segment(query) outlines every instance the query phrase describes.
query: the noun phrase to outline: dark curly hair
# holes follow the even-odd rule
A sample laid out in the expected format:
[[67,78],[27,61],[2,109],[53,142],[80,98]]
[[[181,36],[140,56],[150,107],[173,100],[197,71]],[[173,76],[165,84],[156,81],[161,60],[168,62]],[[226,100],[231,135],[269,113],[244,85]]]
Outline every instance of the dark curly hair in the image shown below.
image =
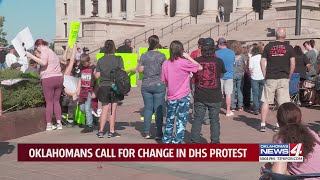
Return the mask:
[[284,143],[302,143],[303,147],[304,157],[308,157],[309,153],[313,152],[313,148],[315,145],[316,140],[315,138],[310,132],[310,131],[306,126],[301,123],[301,119],[302,115],[301,110],[294,104],[290,102],[289,103],[285,103],[280,106],[277,112],[277,120],[280,127],[280,129],[279,133],[274,136],[274,140],[281,140],[283,144]]

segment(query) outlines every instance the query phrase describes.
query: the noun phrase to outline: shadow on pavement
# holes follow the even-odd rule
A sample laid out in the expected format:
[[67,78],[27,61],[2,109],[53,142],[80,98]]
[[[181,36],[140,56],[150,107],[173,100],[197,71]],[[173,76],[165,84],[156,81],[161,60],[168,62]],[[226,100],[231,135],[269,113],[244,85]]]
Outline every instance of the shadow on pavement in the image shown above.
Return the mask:
[[5,154],[11,154],[15,148],[15,146],[9,144],[9,142],[0,142],[0,157],[4,155]]
[[312,123],[308,123],[307,126],[311,129],[317,133],[319,133],[320,131],[320,121],[316,121]]
[[[261,120],[256,118],[252,118],[242,115],[238,115],[238,116],[233,118],[233,120],[242,122],[246,124],[247,126],[252,128],[256,130],[258,130],[258,129],[260,126]],[[272,129],[273,131],[274,126],[269,124],[268,125],[267,123],[266,128]]]

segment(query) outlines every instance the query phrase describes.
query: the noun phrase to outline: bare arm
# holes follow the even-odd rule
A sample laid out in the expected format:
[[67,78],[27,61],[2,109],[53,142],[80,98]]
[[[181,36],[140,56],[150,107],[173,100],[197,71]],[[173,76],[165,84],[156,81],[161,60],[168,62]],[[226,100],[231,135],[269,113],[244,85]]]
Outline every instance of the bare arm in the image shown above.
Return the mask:
[[138,72],[142,73],[143,71],[144,73],[144,66],[138,66],[137,70],[138,68]]
[[266,63],[267,59],[266,58],[262,58],[260,62],[261,68],[264,78],[266,78]]
[[273,173],[284,174],[290,175],[288,174],[290,174],[287,169],[287,162],[277,162],[273,163],[271,170]]
[[295,57],[291,57],[293,58],[290,58],[290,69],[289,80],[291,78],[293,73],[294,73],[295,67]]
[[96,79],[99,79],[101,77],[101,73],[99,72],[95,72],[94,75]]
[[74,66],[75,58],[76,49],[78,48],[74,47],[72,50],[72,53],[69,64],[66,69],[64,73],[64,75],[70,75],[73,67]]
[[46,59],[41,59],[28,52],[26,52],[27,57],[32,59],[38,63],[39,65],[43,66],[47,66],[48,64],[48,60]]
[[203,68],[199,63],[189,56],[189,54],[185,53],[182,55],[191,62],[198,65],[199,66],[198,70],[200,71],[204,69]]

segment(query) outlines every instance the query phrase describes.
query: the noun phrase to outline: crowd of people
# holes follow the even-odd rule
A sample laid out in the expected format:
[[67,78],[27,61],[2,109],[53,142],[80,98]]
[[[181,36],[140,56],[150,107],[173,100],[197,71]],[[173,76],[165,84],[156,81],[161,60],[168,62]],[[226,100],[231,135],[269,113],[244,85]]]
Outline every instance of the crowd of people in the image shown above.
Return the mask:
[[[319,171],[320,163],[320,140],[317,134],[302,124],[299,102],[291,103],[289,88],[290,79],[294,73],[298,73],[301,81],[302,97],[306,97],[306,101],[311,104],[315,103],[314,88],[309,91],[304,82],[315,82],[319,73],[318,61],[319,51],[315,49],[315,42],[311,40],[303,43],[305,54],[300,46],[293,47],[285,41],[286,35],[285,29],[279,28],[276,32],[276,40],[265,45],[261,43],[244,46],[237,41],[230,45],[223,36],[216,41],[211,38],[201,38],[198,42],[198,49],[189,54],[185,52],[183,45],[180,41],[172,41],[169,47],[171,57],[167,60],[164,54],[157,51],[161,47],[159,37],[155,35],[150,36],[148,40],[149,46],[148,51],[140,57],[138,67],[124,72],[139,72],[143,74],[141,90],[144,106],[144,130],[143,137],[147,139],[153,138],[151,124],[153,114],[155,114],[156,128],[155,139],[167,144],[180,144],[184,142],[186,126],[189,118],[189,109],[193,109],[193,118],[191,132],[191,143],[200,143],[201,131],[202,124],[208,119],[210,120],[211,144],[220,144],[220,110],[225,103],[227,117],[235,116],[235,110],[242,111],[246,110],[256,115],[261,114],[261,124],[258,128],[261,132],[265,132],[268,113],[270,104],[277,104],[278,108],[277,117],[278,122],[274,127],[274,131],[278,132],[274,139],[275,143],[303,143],[306,149],[305,158],[309,159],[302,164],[289,163],[284,165],[275,163],[272,167],[268,165],[264,167],[280,173],[303,173]],[[115,130],[117,107],[127,94],[118,93],[114,78],[115,69],[124,69],[122,57],[115,56],[115,52],[132,53],[131,40],[126,40],[123,46],[116,49],[113,40],[107,40],[101,50],[104,55],[97,63],[93,63],[88,54],[77,47],[71,48],[67,47],[62,60],[48,47],[48,43],[39,38],[35,43],[34,53],[27,52],[27,57],[29,61],[26,71],[38,72],[41,79],[42,88],[46,103],[46,111],[47,131],[63,129],[62,120],[61,96],[66,98],[69,115],[73,117],[77,103],[86,118],[86,127],[80,132],[85,133],[93,132],[94,128],[93,114],[100,118],[100,124],[97,136],[102,139],[106,133],[109,138],[122,136]],[[22,70],[18,63],[13,47],[3,60],[1,51],[1,67]],[[64,76],[72,76],[79,79],[76,91],[72,92],[63,86]],[[109,132],[104,131],[107,119],[109,119]],[[69,50],[72,51],[70,58],[66,58]],[[56,126],[52,122],[53,114],[56,120]],[[101,108],[101,113],[91,113],[96,111]],[[164,128],[164,116],[166,119]]]

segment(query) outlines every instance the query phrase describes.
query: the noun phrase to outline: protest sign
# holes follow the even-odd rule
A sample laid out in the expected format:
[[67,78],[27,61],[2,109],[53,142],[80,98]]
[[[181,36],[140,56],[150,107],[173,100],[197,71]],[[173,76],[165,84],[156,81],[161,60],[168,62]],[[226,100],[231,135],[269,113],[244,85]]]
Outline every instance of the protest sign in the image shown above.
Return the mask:
[[10,86],[11,86],[20,82],[24,80],[26,80],[21,78],[19,79],[13,79],[5,80],[1,81],[1,85]]
[[[124,66],[124,70],[130,70],[136,68],[138,63],[138,55],[133,53],[117,53],[114,55],[119,56],[121,56],[123,60]],[[136,72],[130,72],[128,75],[130,78],[131,87],[137,87],[137,77]]]
[[76,92],[78,86],[79,80],[80,79],[71,76],[65,75],[64,76],[64,82],[63,84],[67,92],[72,93],[72,94]]
[[[167,60],[170,59],[170,50],[168,49],[158,49],[159,52],[163,53],[166,57]],[[142,55],[148,51],[148,48],[142,47],[140,47],[139,50],[139,57],[141,58]],[[142,80],[143,76],[143,73],[139,73],[139,80]]]
[[34,46],[34,41],[31,33],[29,28],[27,27],[20,32],[17,35],[11,42],[17,52],[18,53],[20,57],[24,57],[26,55],[26,51]]
[[68,44],[70,48],[73,48],[74,44],[76,41],[77,40],[80,27],[80,22],[78,22],[72,21],[70,27],[70,32],[69,37]]
[[[124,65],[124,70],[129,70],[137,67],[138,61],[138,55],[134,53],[116,53],[115,56],[120,56],[122,58]],[[131,87],[137,87],[137,81],[136,72],[133,72],[128,74],[129,78],[130,76]],[[99,61],[104,55],[104,53],[97,53],[96,56],[97,61]]]

